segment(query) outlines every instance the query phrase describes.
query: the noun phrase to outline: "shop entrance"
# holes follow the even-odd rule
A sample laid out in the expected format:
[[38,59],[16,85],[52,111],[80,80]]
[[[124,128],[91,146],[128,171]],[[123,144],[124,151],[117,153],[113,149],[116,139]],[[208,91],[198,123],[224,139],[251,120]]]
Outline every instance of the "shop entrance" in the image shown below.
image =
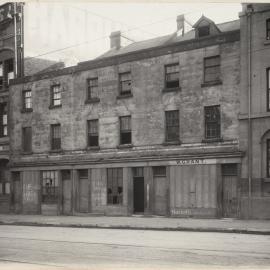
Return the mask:
[[62,212],[64,215],[68,215],[71,214],[72,209],[71,200],[72,185],[71,182],[71,175],[70,170],[63,170],[62,173]]
[[133,187],[134,209],[134,213],[143,213],[144,211],[144,179],[143,168],[139,168],[139,167],[133,169]]
[[230,218],[237,218],[238,216],[239,209],[238,194],[238,190],[237,186],[238,186],[237,164],[223,164],[222,167],[222,173],[223,187],[222,191],[223,213],[223,217]]

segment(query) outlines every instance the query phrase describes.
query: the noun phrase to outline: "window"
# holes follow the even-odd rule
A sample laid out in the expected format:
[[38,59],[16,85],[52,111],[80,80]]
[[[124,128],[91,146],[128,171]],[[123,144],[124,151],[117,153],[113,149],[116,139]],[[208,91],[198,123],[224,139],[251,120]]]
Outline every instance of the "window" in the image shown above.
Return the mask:
[[179,112],[178,110],[175,110],[171,111],[167,111],[165,112],[166,130],[166,141],[169,142],[174,142],[179,141]]
[[121,73],[119,74],[120,90],[120,95],[130,95],[131,93],[131,73],[129,72],[125,72],[127,73]]
[[5,175],[3,171],[0,174],[0,196],[2,195],[6,195],[10,194],[10,184],[5,177]]
[[13,59],[7,59],[7,60],[0,62],[0,90],[5,90],[3,89],[9,85],[9,81],[10,79],[14,79],[14,66]]
[[270,40],[270,18],[266,20],[266,39],[269,40]]
[[87,100],[96,99],[98,99],[98,78],[90,78],[92,79],[87,79]]
[[79,171],[78,169],[79,179],[88,179],[88,170],[86,169],[80,169]]
[[267,158],[266,164],[267,172],[267,177],[270,177],[270,139],[268,139],[267,142],[267,156],[266,154]]
[[98,124],[98,120],[88,120],[88,145],[89,147],[98,146],[99,144],[99,137]]
[[31,90],[27,90],[23,91],[23,109],[27,110],[31,110],[32,108],[32,94]]
[[111,169],[107,169],[107,204],[122,204],[123,198],[123,172],[122,168],[109,168]]
[[220,106],[218,105],[216,106],[208,106],[204,108],[205,118],[205,138],[208,139],[219,139],[220,137]]
[[51,88],[51,106],[61,106],[61,92],[60,85],[53,85]]
[[31,127],[25,127],[22,129],[23,135],[23,142],[22,140],[23,146],[23,151],[26,152],[31,152],[32,150],[32,131]]
[[42,202],[45,203],[57,203],[58,197],[58,192],[59,182],[58,175],[57,171],[43,171],[41,172],[42,176]]
[[124,117],[120,117],[120,144],[131,144],[131,116],[122,116]]
[[270,111],[270,68],[269,69],[268,67],[266,76],[267,80],[267,111]]
[[4,77],[3,79],[4,73],[3,66],[3,62],[0,62],[0,90],[3,90],[4,84]]
[[8,135],[7,124],[7,103],[1,103],[0,106],[0,137],[4,137]]
[[203,26],[198,28],[198,37],[202,37],[207,36],[210,34],[210,27],[208,24],[207,26]]
[[173,64],[165,66],[165,88],[175,88],[179,87],[179,64],[177,63],[178,64]]
[[211,82],[215,82],[220,80],[220,56],[212,56],[214,57],[204,58],[204,82],[206,83]]
[[61,148],[61,125],[59,124],[53,124],[55,125],[51,125],[51,149],[54,150],[60,150]]
[[153,176],[166,176],[166,167],[164,166],[155,166],[157,167],[153,167]]

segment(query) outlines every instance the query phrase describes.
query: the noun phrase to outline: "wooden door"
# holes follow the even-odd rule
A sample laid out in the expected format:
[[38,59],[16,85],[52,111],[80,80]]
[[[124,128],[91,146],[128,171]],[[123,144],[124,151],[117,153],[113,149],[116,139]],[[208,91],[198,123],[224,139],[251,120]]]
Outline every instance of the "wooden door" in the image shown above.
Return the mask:
[[238,213],[238,206],[237,181],[238,177],[236,176],[231,176],[227,175],[229,176],[223,176],[223,216],[226,217],[232,218],[236,218]]
[[71,180],[69,179],[62,179],[62,210],[63,214],[67,215],[71,214],[71,209],[72,211],[71,205],[72,207],[71,200],[71,190],[72,192],[71,184]]
[[134,190],[134,213],[143,213],[144,211],[144,178],[142,177],[134,177],[133,184],[134,182],[133,192]]
[[21,212],[22,204],[22,199],[21,201],[22,195],[22,190],[21,185],[20,176],[19,173],[17,177],[17,174],[14,178],[13,183],[13,193],[14,211],[15,213],[19,213]]
[[167,213],[167,196],[166,177],[159,176],[161,177],[156,176],[155,178],[154,176],[154,213],[157,215],[166,215]]
[[89,198],[89,185],[88,178],[81,178],[80,180],[79,178],[78,196],[78,211],[82,213],[86,213],[88,212]]

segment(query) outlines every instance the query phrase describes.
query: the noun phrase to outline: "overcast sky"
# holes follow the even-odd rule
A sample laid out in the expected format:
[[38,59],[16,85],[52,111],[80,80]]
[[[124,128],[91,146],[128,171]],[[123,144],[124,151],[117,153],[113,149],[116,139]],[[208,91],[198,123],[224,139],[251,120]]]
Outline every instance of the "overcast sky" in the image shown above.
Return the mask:
[[[84,61],[92,59],[103,53],[109,49],[109,36],[112,31],[120,30],[128,37],[133,40],[138,41],[172,33],[176,30],[176,16],[185,13],[185,17],[190,24],[194,24],[200,17],[203,14],[212,20],[217,23],[238,19],[238,13],[241,9],[240,3],[193,3],[191,4],[179,3],[97,3],[72,1],[51,3],[50,2],[38,2],[27,2],[25,5],[25,56],[39,56],[43,58],[65,61],[67,65],[75,64],[80,61]],[[187,30],[191,28],[187,24]]]

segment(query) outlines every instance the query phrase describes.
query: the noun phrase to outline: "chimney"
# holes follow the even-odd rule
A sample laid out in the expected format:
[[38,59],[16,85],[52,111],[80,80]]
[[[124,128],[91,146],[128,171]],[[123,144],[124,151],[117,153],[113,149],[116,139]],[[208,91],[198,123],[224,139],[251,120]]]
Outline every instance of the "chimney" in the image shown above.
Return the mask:
[[116,50],[120,49],[121,45],[121,32],[119,31],[114,31],[116,32],[112,32],[110,36],[110,48],[113,49],[118,49]]
[[182,37],[184,34],[184,25],[185,19],[183,14],[178,16],[177,17],[177,21],[176,19],[177,23],[177,33],[181,33],[179,32],[182,31]]

